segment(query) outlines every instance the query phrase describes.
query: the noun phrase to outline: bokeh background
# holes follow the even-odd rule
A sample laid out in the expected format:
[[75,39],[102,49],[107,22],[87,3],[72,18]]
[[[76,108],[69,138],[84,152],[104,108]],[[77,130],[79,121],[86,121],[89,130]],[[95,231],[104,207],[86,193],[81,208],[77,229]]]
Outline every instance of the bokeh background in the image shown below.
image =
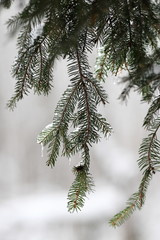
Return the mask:
[[[91,151],[92,160],[91,167],[91,171],[95,181],[95,192],[89,195],[85,205],[81,212],[72,214],[67,212],[67,192],[74,178],[72,171],[72,167],[77,164],[80,160],[79,156],[69,160],[63,157],[59,157],[55,168],[46,167],[47,156],[46,149],[44,149],[44,157],[41,156],[41,146],[36,143],[36,139],[39,132],[47,125],[52,122],[53,115],[55,107],[59,99],[69,82],[67,75],[66,61],[61,59],[56,62],[54,69],[54,87],[51,94],[47,97],[41,96],[35,96],[32,92],[19,103],[14,111],[9,111],[5,105],[14,92],[15,79],[11,77],[11,67],[15,58],[17,53],[16,44],[16,36],[11,38],[7,31],[7,27],[5,23],[9,17],[13,15],[23,7],[24,2],[17,0],[13,7],[9,10],[0,11],[0,130],[0,240],[52,240],[56,239],[61,240],[85,240],[89,239],[94,240],[157,240],[160,235],[159,231],[160,221],[160,194],[159,187],[160,177],[156,174],[149,189],[145,206],[140,212],[136,212],[124,225],[119,228],[114,229],[108,225],[108,221],[114,214],[125,207],[125,203],[132,193],[136,191],[141,177],[137,164],[139,144],[146,133],[142,127],[144,117],[147,111],[148,106],[141,102],[140,96],[136,93],[132,92],[128,100],[127,104],[121,103],[118,97],[123,87],[119,82],[122,75],[120,73],[117,77],[109,75],[104,85],[109,97],[109,105],[100,107],[100,110],[111,124],[113,129],[111,137],[107,140],[102,138],[101,142],[93,147]],[[90,58],[90,63],[93,68],[97,54],[96,49]]]

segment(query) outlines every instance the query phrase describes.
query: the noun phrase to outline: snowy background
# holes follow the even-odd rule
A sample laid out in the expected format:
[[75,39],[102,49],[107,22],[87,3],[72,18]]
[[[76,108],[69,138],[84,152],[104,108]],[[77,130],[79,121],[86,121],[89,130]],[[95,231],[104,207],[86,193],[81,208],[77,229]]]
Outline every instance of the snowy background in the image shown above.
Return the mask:
[[[105,87],[108,94],[110,104],[100,109],[111,124],[114,132],[107,142],[104,138],[99,144],[94,146],[91,153],[92,157],[91,169],[95,182],[95,192],[90,195],[86,201],[85,206],[80,213],[71,214],[67,212],[67,192],[73,180],[72,170],[72,166],[77,163],[80,159],[71,159],[71,163],[65,158],[59,158],[54,169],[46,166],[47,155],[44,151],[44,158],[41,157],[41,148],[36,142],[36,137],[41,130],[52,121],[54,109],[58,100],[68,84],[66,62],[61,60],[55,64],[54,75],[54,88],[52,92],[48,97],[39,96],[34,96],[32,93],[18,104],[17,108],[12,112],[6,108],[6,103],[13,94],[15,81],[11,76],[10,72],[12,64],[16,55],[16,38],[9,39],[5,22],[15,11],[14,7],[10,10],[3,10],[0,14],[0,110],[1,122],[0,127],[0,240],[52,240],[56,239],[61,240],[85,240],[89,239],[96,240],[143,240],[157,240],[159,236],[160,216],[160,208],[159,208],[160,196],[159,185],[160,177],[156,175],[150,186],[146,203],[144,207],[140,212],[136,212],[131,219],[121,227],[116,229],[111,228],[108,224],[108,220],[116,213],[125,207],[125,203],[132,193],[136,191],[141,177],[136,161],[138,158],[138,149],[145,132],[142,127],[143,119],[147,111],[147,106],[139,102],[140,98],[136,93],[132,92],[127,104],[122,103],[117,99],[123,87],[118,83],[119,77],[109,76],[104,87]],[[94,65],[97,52],[96,50],[91,59],[91,65]],[[17,5],[16,8],[21,7]]]

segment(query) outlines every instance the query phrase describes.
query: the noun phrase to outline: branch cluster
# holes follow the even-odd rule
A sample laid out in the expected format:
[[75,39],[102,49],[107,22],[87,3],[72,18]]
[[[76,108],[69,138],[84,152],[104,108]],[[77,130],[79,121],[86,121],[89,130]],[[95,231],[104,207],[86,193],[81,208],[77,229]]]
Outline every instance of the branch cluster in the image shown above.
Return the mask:
[[[38,94],[48,94],[53,86],[53,70],[55,59],[62,57],[68,59],[68,72],[70,79],[70,84],[59,101],[55,110],[53,122],[46,127],[38,136],[38,143],[48,146],[48,158],[47,165],[54,166],[60,153],[60,146],[62,146],[62,155],[70,157],[80,151],[82,157],[79,166],[74,167],[75,179],[69,191],[68,198],[68,210],[72,211],[80,209],[84,204],[86,193],[91,191],[93,184],[92,178],[89,171],[90,161],[90,148],[93,144],[98,142],[102,133],[106,138],[111,132],[111,127],[103,116],[98,112],[97,108],[100,103],[107,104],[107,96],[100,82],[105,80],[109,71],[116,75],[119,70],[125,69],[129,75],[121,80],[126,85],[120,96],[123,101],[127,98],[131,89],[137,90],[142,97],[142,101],[147,101],[150,105],[148,112],[144,120],[144,127],[150,132],[147,138],[143,140],[139,153],[138,165],[143,172],[143,177],[138,190],[129,200],[126,208],[114,217],[110,222],[114,226],[121,225],[131,214],[136,208],[140,209],[144,203],[147,188],[153,174],[158,171],[160,162],[160,144],[158,140],[157,134],[160,124],[158,115],[160,107],[160,72],[156,70],[160,63],[160,50],[159,46],[160,34],[160,5],[159,1],[144,0],[110,0],[106,1],[102,0],[30,0],[24,9],[8,21],[9,30],[14,33],[19,29],[19,35],[17,44],[18,48],[18,55],[14,65],[12,73],[16,80],[15,93],[8,103],[8,108],[13,109],[18,101],[28,94],[31,89]],[[98,43],[100,46],[100,54],[97,60],[94,75],[91,71],[88,61],[88,55]],[[9,8],[13,0],[1,0],[0,5]]]

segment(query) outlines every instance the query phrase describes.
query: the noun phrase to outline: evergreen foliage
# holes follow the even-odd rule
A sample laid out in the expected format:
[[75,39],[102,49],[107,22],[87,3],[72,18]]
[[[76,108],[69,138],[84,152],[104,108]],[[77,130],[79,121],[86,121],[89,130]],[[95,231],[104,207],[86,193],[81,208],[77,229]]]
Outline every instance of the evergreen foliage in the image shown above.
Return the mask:
[[86,170],[84,165],[79,165],[81,166],[74,167],[73,172],[75,173],[76,177],[69,191],[68,196],[68,209],[71,213],[72,212],[79,210],[83,207],[85,198],[86,197],[86,193],[91,193],[89,192],[93,191],[94,184],[92,178],[88,172]]
[[[129,95],[131,89],[136,90],[142,97],[142,101],[147,102],[150,106],[144,121],[144,127],[149,133],[140,146],[138,164],[143,175],[138,191],[131,196],[127,203],[127,207],[110,220],[111,226],[119,226],[137,209],[141,209],[145,201],[146,193],[149,183],[153,175],[160,170],[160,143],[158,139],[158,132],[160,125],[159,111],[160,107],[160,73],[159,69],[160,59],[160,2],[151,0],[73,0],[30,0],[24,9],[8,21],[8,26],[12,34],[19,30],[18,43],[18,55],[14,65],[12,73],[16,80],[15,93],[8,103],[9,109],[14,109],[18,101],[28,94],[32,88],[36,94],[49,94],[53,85],[53,69],[55,60],[60,57],[68,58],[68,74],[71,82],[59,101],[55,110],[53,121],[39,135],[37,140],[40,144],[48,146],[48,158],[47,165],[54,166],[60,153],[61,145],[63,156],[70,157],[80,151],[82,157],[79,165],[73,168],[75,179],[68,193],[68,210],[71,212],[82,208],[87,193],[92,191],[94,185],[90,172],[90,147],[99,141],[102,133],[106,138],[111,132],[111,127],[104,117],[97,110],[99,103],[107,104],[107,96],[100,82],[106,82],[107,73],[111,72],[116,75],[122,68],[128,72],[128,76],[121,80],[126,85],[119,98],[125,100]],[[88,60],[88,55],[98,43],[100,47],[99,55],[97,59],[95,73],[91,72]],[[0,0],[0,6],[9,8],[13,0]]]
[[143,170],[143,177],[140,184],[138,191],[138,192],[134,193],[128,201],[127,203],[127,207],[119,213],[114,216],[110,221],[111,226],[118,226],[122,224],[136,209],[141,209],[145,201],[146,194],[148,186],[153,174],[160,170],[160,142],[157,138],[157,132],[160,127],[160,119],[156,119],[154,123],[152,124],[152,128],[150,129],[150,133],[147,138],[144,138],[140,147],[139,152],[139,156],[138,163],[140,170]]

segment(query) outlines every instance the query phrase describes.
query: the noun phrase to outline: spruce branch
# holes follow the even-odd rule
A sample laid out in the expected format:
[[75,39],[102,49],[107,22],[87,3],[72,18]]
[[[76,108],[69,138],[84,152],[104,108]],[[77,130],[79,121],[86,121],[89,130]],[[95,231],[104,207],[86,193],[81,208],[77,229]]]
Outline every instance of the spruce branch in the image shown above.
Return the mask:
[[78,95],[78,88],[79,82],[75,83],[77,84],[74,83],[68,87],[68,88],[64,93],[61,99],[57,105],[55,112],[53,123],[44,129],[39,135],[37,139],[37,142],[41,144],[45,145],[49,144],[49,159],[47,163],[47,165],[49,165],[54,166],[57,158],[59,154],[59,149],[61,140],[64,140],[68,130],[68,126],[73,114],[75,107],[76,96]]
[[84,206],[84,203],[86,196],[87,193],[93,192],[93,189],[94,185],[93,180],[90,174],[86,171],[84,166],[83,165],[79,165],[81,166],[74,167],[73,171],[76,177],[69,191],[68,196],[68,211],[71,212],[77,211],[82,209],[81,208]]
[[134,193],[129,199],[127,203],[127,207],[114,216],[109,222],[111,226],[115,227],[119,226],[125,222],[133,213],[136,209],[140,210],[144,204],[148,187],[153,175],[153,173],[154,175],[158,169],[159,171],[160,163],[160,143],[157,138],[157,133],[160,127],[160,119],[156,119],[152,125],[152,131],[148,136],[147,138],[143,139],[142,143],[139,150],[139,155],[138,164],[140,168],[140,170],[143,170],[143,177],[140,184],[138,191],[138,192]]
[[159,118],[155,120],[154,121],[150,127],[150,129],[151,133],[149,134],[147,138],[144,138],[140,147],[139,151],[139,155],[138,164],[140,168],[140,170],[143,170],[147,168],[154,172],[155,170],[156,165],[159,165],[160,161],[160,143],[158,139],[157,138],[157,133],[160,127],[160,120]]
[[152,177],[152,173],[150,169],[147,169],[145,172],[140,184],[138,191],[131,196],[127,202],[127,207],[123,210],[118,213],[111,219],[110,218],[109,224],[114,227],[120,226],[121,225],[133,214],[136,209],[140,210],[144,204],[146,195],[146,192],[150,181]]
[[160,96],[159,96],[155,98],[153,102],[152,102],[150,107],[144,120],[143,126],[146,126],[144,127],[149,128],[152,123],[153,122],[155,117],[158,115],[160,107]]
[[[60,142],[63,142],[63,149],[62,153],[68,157],[70,157],[76,153],[81,151],[82,158],[80,162],[80,165],[83,170],[79,171],[79,168],[73,168],[78,170],[78,172],[75,171],[76,177],[69,191],[68,200],[68,211],[81,209],[84,204],[86,195],[92,185],[92,179],[89,172],[90,160],[89,147],[100,139],[100,133],[103,133],[107,138],[111,131],[110,126],[102,115],[97,113],[97,106],[100,102],[105,103],[107,102],[107,96],[99,83],[95,80],[90,72],[86,54],[79,51],[77,48],[69,60],[68,69],[69,75],[71,78],[71,84],[64,93],[60,101],[58,102],[53,121],[51,125],[42,131],[38,138],[38,143],[42,143],[44,145],[48,144],[49,158],[47,165],[54,166],[59,153]],[[75,129],[71,131],[69,123]],[[83,184],[80,182],[83,181]]]

